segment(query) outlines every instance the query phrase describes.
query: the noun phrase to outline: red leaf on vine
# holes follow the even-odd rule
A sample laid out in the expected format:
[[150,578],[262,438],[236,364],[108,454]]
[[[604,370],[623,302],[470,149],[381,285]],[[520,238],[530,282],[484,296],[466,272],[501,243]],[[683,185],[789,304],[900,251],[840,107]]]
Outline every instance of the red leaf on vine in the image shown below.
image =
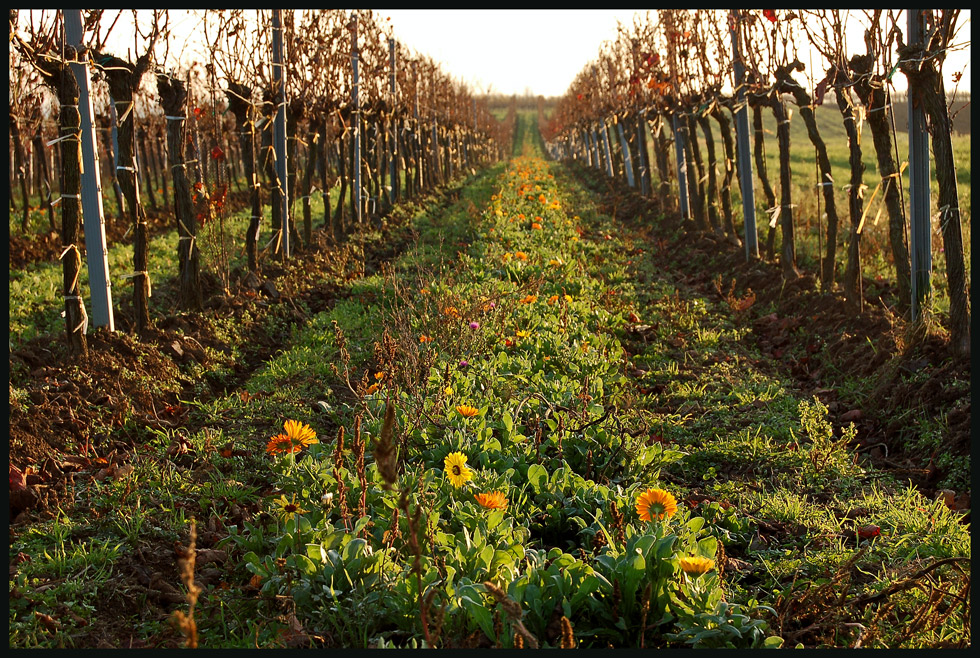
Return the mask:
[[211,157],[216,160],[224,160],[225,154],[223,150],[219,146],[215,146],[211,152]]
[[769,9],[763,9],[763,13],[766,19],[773,23],[777,23],[777,18],[775,10]]

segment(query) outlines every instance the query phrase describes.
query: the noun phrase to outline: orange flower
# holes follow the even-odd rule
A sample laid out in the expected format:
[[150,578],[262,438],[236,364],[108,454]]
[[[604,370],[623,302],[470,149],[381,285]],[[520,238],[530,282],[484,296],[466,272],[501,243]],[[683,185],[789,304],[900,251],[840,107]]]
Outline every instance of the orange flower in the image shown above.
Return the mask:
[[531,228],[533,230],[542,230],[542,225],[536,222],[532,223]]
[[420,335],[419,340],[420,343],[426,343],[431,342],[434,340],[432,338],[428,336],[423,334],[424,335]]
[[507,504],[507,500],[502,491],[496,491],[489,493],[479,493],[475,495],[476,500],[482,507],[493,510],[499,509],[502,510],[506,508]]
[[513,254],[514,257],[523,261],[527,261],[528,257],[526,253],[522,251],[518,251]]
[[553,296],[549,297],[547,301],[548,305],[553,305],[557,302],[559,298],[558,295],[551,295]]
[[371,394],[375,393],[380,388],[380,384],[376,383],[374,383],[369,386],[366,391],[366,394],[370,395]]
[[460,316],[458,309],[454,306],[447,306],[444,310],[444,312],[447,316],[458,319]]
[[520,303],[527,304],[533,303],[537,301],[537,295],[533,295],[529,294],[520,300],[519,299]]
[[468,405],[459,405],[455,408],[459,414],[465,417],[472,417],[476,415],[480,411],[476,408]]
[[544,194],[540,194],[538,198],[539,202],[544,203],[548,202]]
[[299,447],[294,446],[289,436],[284,434],[279,434],[272,437],[267,444],[266,452],[271,455],[282,454],[298,451]]
[[665,490],[657,488],[649,488],[639,495],[635,504],[636,510],[641,520],[646,521],[657,520],[674,515],[678,509],[676,500],[674,496]]

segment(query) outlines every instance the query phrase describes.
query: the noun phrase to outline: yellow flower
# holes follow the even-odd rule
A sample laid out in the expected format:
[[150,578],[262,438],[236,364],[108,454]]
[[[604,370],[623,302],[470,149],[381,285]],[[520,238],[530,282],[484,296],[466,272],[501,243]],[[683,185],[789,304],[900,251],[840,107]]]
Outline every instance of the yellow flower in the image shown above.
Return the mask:
[[455,408],[459,414],[465,417],[471,417],[476,416],[479,410],[476,408],[465,404],[463,405],[459,405]]
[[482,507],[493,510],[500,509],[505,509],[507,505],[507,500],[501,490],[489,493],[479,493],[475,495],[476,500]]
[[531,332],[527,330],[520,330],[516,331],[516,336],[522,338],[529,337],[531,334]]
[[648,488],[645,492],[641,493],[637,499],[635,506],[641,520],[646,521],[650,521],[654,519],[661,519],[674,515],[678,509],[676,500],[674,496],[665,490],[657,488]]
[[472,472],[466,465],[467,456],[462,453],[457,452],[448,454],[444,461],[446,474],[453,486],[460,487],[473,477]]
[[589,343],[587,342],[582,342],[580,348],[583,353],[588,353],[589,349]]
[[307,425],[295,420],[287,420],[284,425],[286,433],[297,450],[310,445],[318,443],[314,430]]
[[506,253],[504,253],[502,257],[503,262],[507,262],[511,258],[511,254],[508,252]]
[[444,390],[445,396],[449,396],[453,395],[454,391],[453,387],[447,386]]
[[708,558],[696,556],[691,557],[680,557],[680,563],[681,569],[687,574],[696,578],[715,568],[715,562]]
[[295,500],[295,493],[291,500],[287,500],[285,496],[281,495],[279,499],[273,501],[273,504],[279,507],[280,511],[284,513],[287,518],[291,517],[294,514],[300,514],[305,513],[308,511],[303,509]]
[[570,295],[566,294],[563,297],[566,302],[572,302],[573,300],[573,299]]

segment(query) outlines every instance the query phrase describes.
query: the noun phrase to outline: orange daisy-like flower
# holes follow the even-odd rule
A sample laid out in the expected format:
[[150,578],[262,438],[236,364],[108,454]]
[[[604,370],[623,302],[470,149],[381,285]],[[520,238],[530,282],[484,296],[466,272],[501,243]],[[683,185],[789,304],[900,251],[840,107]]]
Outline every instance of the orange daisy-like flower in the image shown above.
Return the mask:
[[657,488],[648,488],[645,492],[641,493],[637,499],[635,506],[640,519],[644,521],[658,520],[672,516],[676,513],[678,508],[676,500],[674,496],[665,490]]
[[472,417],[478,414],[479,410],[476,408],[465,404],[463,405],[459,405],[455,408],[459,414],[465,417]]
[[548,201],[547,200],[544,194],[540,194],[538,198],[538,201],[542,203],[546,203]]
[[280,454],[287,454],[291,452],[298,451],[298,448],[294,448],[292,441],[288,435],[283,434],[279,434],[270,438],[266,450],[267,454],[273,455]]
[[287,435],[293,443],[301,448],[318,443],[315,431],[307,425],[295,420],[288,420],[283,424]]
[[489,509],[494,510],[498,509],[502,510],[507,507],[507,500],[502,491],[495,491],[490,493],[481,493],[475,494],[476,501],[483,507]]
[[373,394],[379,390],[381,384],[375,383],[369,386],[366,390],[366,394],[371,395],[369,394]]
[[536,223],[532,223],[531,228],[533,230],[542,230],[542,226],[540,223],[534,222]]
[[426,343],[431,342],[434,340],[432,338],[428,336],[423,334],[424,335],[420,335],[419,340],[420,343]]
[[537,295],[531,295],[529,294],[520,300],[519,299],[520,303],[527,304],[533,303],[537,301]]
[[513,254],[514,257],[523,261],[527,261],[528,257],[526,253],[522,251],[518,251]]
[[454,318],[459,318],[460,314],[457,308],[453,306],[447,306],[444,310],[445,315]]

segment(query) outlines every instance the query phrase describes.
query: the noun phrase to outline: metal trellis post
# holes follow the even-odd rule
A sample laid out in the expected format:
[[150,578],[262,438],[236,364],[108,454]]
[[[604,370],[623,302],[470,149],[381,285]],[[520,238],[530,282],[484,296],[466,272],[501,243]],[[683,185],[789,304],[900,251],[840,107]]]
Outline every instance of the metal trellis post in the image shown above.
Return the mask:
[[[923,108],[914,104],[910,93],[908,101],[909,169],[910,230],[909,235],[911,262],[911,318],[914,323],[920,316],[922,303],[930,294],[932,265],[931,261],[930,172],[929,135],[926,126],[925,112]],[[920,43],[923,36],[922,10],[907,9],[909,44]]]
[[[103,209],[101,178],[98,157],[96,137],[93,118],[94,114],[89,90],[90,74],[87,61],[69,63],[79,86],[79,112],[81,116],[82,163],[81,196],[86,248],[86,265],[88,269],[92,311],[93,327],[105,327],[114,332],[114,322]],[[83,33],[81,9],[64,9],[64,16],[66,37],[70,44],[80,50]]]
[[357,14],[353,13],[351,19],[351,33],[352,103],[353,107],[352,118],[352,134],[354,153],[354,181],[353,190],[355,197],[356,219],[359,226],[363,222],[361,176],[361,141],[359,95],[359,74],[358,67],[359,57],[357,39]]
[[275,119],[273,128],[276,160],[275,166],[280,192],[281,213],[282,255],[283,260],[290,257],[290,238],[288,208],[287,159],[286,113],[284,51],[282,31],[282,10],[276,9],[272,15],[273,39],[273,78],[276,102]]
[[611,178],[613,177],[613,170],[610,144],[608,136],[608,127],[604,119],[601,122],[601,129],[603,140],[603,148],[605,157],[606,171],[607,175]]
[[677,166],[679,190],[679,195],[682,217],[685,219],[691,219],[689,207],[687,176],[686,146],[685,141],[686,137],[685,130],[681,128],[678,119],[677,114],[672,114],[671,119],[675,137],[675,150]]
[[624,130],[622,126],[622,121],[617,121],[618,136],[619,136],[624,159],[624,167],[627,180],[630,187],[635,187],[635,180],[633,171],[631,154]]
[[390,151],[391,155],[389,168],[390,170],[390,180],[389,199],[392,205],[394,203],[398,187],[397,160],[398,156],[397,133],[394,116],[394,107],[396,96],[396,75],[395,66],[396,62],[395,47],[395,40],[389,37],[390,80],[389,81],[391,99],[389,111],[389,120],[391,125],[390,136]]
[[735,114],[738,170],[743,210],[746,256],[747,260],[759,256],[759,249],[756,222],[750,139],[747,104],[744,91],[745,69],[739,52],[736,28],[739,15],[738,10],[730,10],[730,29],[733,48],[736,91],[736,110]]

